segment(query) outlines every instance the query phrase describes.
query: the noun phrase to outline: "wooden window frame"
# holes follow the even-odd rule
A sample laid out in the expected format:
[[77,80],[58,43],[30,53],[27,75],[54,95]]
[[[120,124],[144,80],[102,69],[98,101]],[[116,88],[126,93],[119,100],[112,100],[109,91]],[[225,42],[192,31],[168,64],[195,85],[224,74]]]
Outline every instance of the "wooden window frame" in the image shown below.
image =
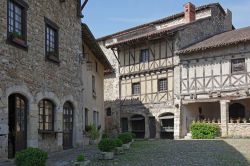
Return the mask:
[[[132,95],[140,95],[141,91],[141,84],[138,82],[134,83],[132,83]],[[139,92],[137,93],[135,93],[134,86],[136,86],[139,85]]]
[[[236,59],[231,59],[231,73],[233,74],[237,74],[244,73],[246,70],[246,65],[245,58],[238,58]],[[241,64],[240,63],[239,61],[243,61],[241,62],[243,65],[243,70],[239,71],[235,71],[233,70],[237,67],[233,66],[237,64],[237,63]]]
[[[45,28],[45,54],[46,60],[48,60],[58,64],[60,63],[59,58],[59,27],[52,21],[45,17],[44,16]],[[54,33],[54,52],[53,54],[49,52],[48,51],[47,39],[47,35],[48,31],[47,30],[48,28],[54,31],[55,35]]]
[[[141,49],[140,54],[140,63],[144,63],[149,62],[150,56],[150,54],[149,49]],[[148,57],[143,58],[145,57],[142,57],[146,55],[145,52],[147,52],[147,56]],[[147,59],[146,60],[146,58],[147,58]]]
[[[29,7],[27,3],[25,1],[21,0],[7,0],[7,39],[6,43],[22,49],[27,50],[28,49],[27,40],[27,11]],[[9,20],[10,18],[10,14],[9,7],[10,3],[14,3],[13,4],[21,9],[21,33],[23,33],[19,36],[15,35],[15,30],[12,33],[9,29],[10,24]],[[15,29],[15,22],[16,22],[15,18],[15,14],[13,16],[14,27]],[[15,13],[15,9],[14,8],[14,13]]]
[[[39,112],[39,131],[52,131],[50,132],[54,131],[54,120],[55,120],[54,118],[55,106],[53,102],[47,99],[43,99],[39,102],[38,106]],[[52,122],[47,122],[46,121],[45,107],[45,103],[46,101],[50,103],[51,105],[52,103],[52,110],[51,114],[52,118]],[[48,124],[51,123],[52,127],[51,129],[45,129],[45,125],[48,123]],[[40,127],[40,117],[41,115],[43,119],[42,122],[42,130]],[[43,106],[41,111],[40,103],[42,102]],[[42,111],[42,114],[41,112]]]
[[[161,79],[158,79],[158,92],[164,92],[168,91],[168,80],[165,78]],[[161,81],[166,81],[166,88],[164,89],[165,88],[161,89]],[[163,85],[163,87],[164,87],[164,86]]]

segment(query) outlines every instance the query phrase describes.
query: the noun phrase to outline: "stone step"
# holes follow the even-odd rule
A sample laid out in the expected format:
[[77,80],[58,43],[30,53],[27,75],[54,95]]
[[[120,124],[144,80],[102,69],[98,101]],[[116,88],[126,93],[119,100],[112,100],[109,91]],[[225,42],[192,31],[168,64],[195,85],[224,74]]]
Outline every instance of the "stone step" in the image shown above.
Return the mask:
[[192,139],[192,134],[191,133],[187,133],[187,135],[183,138],[186,139]]

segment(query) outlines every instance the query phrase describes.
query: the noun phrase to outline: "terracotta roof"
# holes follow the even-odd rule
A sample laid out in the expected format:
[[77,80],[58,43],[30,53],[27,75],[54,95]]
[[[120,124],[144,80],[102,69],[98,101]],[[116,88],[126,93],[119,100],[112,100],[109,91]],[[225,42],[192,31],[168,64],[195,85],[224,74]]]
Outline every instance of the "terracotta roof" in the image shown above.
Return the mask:
[[184,49],[177,51],[176,50],[176,54],[187,54],[195,52],[203,51],[209,49],[222,47],[240,43],[250,41],[250,26],[248,27],[247,27],[239,29],[226,32],[219,34],[207,39],[195,44],[188,47]]
[[113,71],[113,68],[105,55],[100,47],[92,33],[86,24],[82,23],[82,35],[83,41],[90,49],[96,57],[104,66],[105,71],[108,72]]
[[129,43],[134,43],[138,41],[141,41],[151,39],[155,39],[161,37],[162,35],[166,35],[171,34],[190,25],[199,22],[209,19],[210,19],[210,17],[206,17],[206,18],[199,19],[195,21],[188,23],[179,24],[177,25],[162,29],[163,30],[157,30],[140,35],[135,36],[131,38],[117,42],[113,44],[111,44],[105,47],[110,48],[115,47],[122,44]]
[[[184,16],[184,12],[182,12],[175,14],[158,20],[151,22],[147,23],[134,27],[127,29],[123,31],[118,32],[113,34],[102,37],[97,39],[97,41],[100,41],[108,39],[114,37],[114,36],[118,36],[133,32],[134,31],[142,28],[149,27],[155,24],[158,24],[170,21]],[[219,7],[221,11],[225,14],[225,12],[221,5],[218,3],[211,3],[209,4],[197,7],[196,8],[196,12],[207,9],[208,8],[214,7],[215,6]]]

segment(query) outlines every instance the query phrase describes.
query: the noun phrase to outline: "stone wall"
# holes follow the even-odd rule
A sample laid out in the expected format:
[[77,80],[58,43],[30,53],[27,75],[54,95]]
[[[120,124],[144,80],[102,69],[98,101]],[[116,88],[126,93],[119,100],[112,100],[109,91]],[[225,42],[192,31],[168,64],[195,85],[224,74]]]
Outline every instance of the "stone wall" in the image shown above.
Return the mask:
[[[82,118],[78,117],[83,117],[81,109],[82,101],[81,102],[83,85],[82,79],[80,73],[82,66],[79,60],[82,55],[81,26],[81,21],[77,14],[77,1],[65,1],[65,2],[46,0],[41,1],[25,0],[29,6],[27,13],[27,40],[28,50],[22,49],[6,43],[7,37],[7,0],[0,0],[0,7],[0,65],[0,138],[1,142],[0,149],[0,157],[7,157],[8,125],[8,98],[10,94],[19,93],[26,97],[28,101],[28,146],[39,147],[51,151],[62,149],[62,136],[58,136],[48,139],[45,136],[43,140],[38,134],[38,110],[37,106],[39,101],[44,98],[49,99],[54,103],[56,107],[54,111],[56,112],[55,131],[62,131],[62,121],[63,105],[66,101],[70,101],[74,106],[75,121],[74,126],[74,146],[82,144]],[[59,29],[59,56],[60,64],[56,64],[52,62],[45,60],[45,26],[44,17],[48,18],[58,25]]]
[[228,126],[228,137],[233,137],[238,138],[236,137],[240,138],[238,137],[243,138],[247,138],[245,137],[249,138],[250,136],[250,123],[229,123]]

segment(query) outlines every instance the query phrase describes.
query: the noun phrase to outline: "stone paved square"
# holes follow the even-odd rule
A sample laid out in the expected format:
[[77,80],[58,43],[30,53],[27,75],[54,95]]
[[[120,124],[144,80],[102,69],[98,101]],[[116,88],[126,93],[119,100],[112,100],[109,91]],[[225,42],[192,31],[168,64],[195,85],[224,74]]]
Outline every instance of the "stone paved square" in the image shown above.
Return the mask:
[[111,161],[103,161],[96,159],[91,163],[91,166],[152,166],[205,166],[250,166],[250,139],[233,140],[229,139],[230,140],[167,140],[145,141],[138,141],[132,145],[132,147],[126,154],[118,156],[115,160]]

